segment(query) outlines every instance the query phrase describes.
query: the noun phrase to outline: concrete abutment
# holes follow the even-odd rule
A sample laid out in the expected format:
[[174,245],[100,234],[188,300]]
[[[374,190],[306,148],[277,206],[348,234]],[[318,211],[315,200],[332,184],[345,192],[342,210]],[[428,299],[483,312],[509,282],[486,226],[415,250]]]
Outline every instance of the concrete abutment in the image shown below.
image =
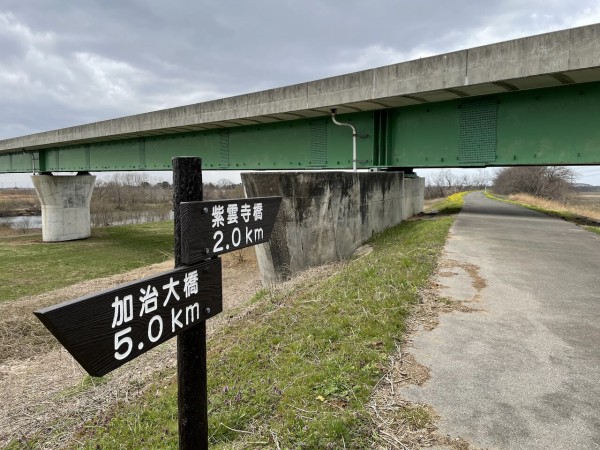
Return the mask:
[[96,177],[86,173],[81,173],[74,176],[32,175],[32,181],[41,204],[42,214],[42,233],[44,242],[59,242],[86,238],[91,235],[90,202]]
[[283,196],[282,202],[270,242],[255,248],[262,279],[264,285],[282,281],[308,268],[350,257],[354,251],[374,234],[385,230],[422,211],[424,198],[424,178],[407,177],[401,172],[255,172],[242,174],[242,180],[248,197],[272,196]]

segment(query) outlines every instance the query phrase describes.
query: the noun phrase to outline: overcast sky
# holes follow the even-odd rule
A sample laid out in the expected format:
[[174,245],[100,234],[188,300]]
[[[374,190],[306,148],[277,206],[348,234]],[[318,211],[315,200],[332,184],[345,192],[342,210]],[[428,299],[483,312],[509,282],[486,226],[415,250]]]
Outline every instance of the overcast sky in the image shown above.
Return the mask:
[[[452,1],[404,0],[254,0],[186,0],[80,0],[71,2],[43,0],[1,0],[0,10],[0,139],[12,137],[282,86],[530,35],[600,22],[600,2],[593,0],[571,2],[552,0],[456,0]],[[581,182],[600,183],[600,169],[585,168]],[[0,186],[28,179],[24,176],[0,175]]]

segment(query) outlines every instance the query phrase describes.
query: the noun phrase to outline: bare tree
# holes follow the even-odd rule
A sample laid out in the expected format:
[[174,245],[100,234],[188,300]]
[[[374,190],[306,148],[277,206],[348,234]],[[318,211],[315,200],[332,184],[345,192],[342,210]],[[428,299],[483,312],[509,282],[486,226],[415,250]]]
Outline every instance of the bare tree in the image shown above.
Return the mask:
[[457,174],[448,169],[443,169],[431,176],[426,178],[425,194],[425,198],[429,199],[434,198],[442,198],[457,192],[472,190],[483,190],[489,183],[489,176],[485,170],[481,169],[470,174]]
[[519,193],[523,193],[545,198],[564,201],[573,190],[573,184],[575,180],[575,174],[571,169],[561,166],[525,166],[521,167],[510,167],[501,169],[494,178],[493,187],[494,192],[503,195],[507,195]]
[[26,233],[30,230],[32,226],[32,221],[31,217],[27,216],[22,216],[20,221],[17,224],[17,226],[24,235]]
[[[144,173],[117,173],[107,180],[98,180],[93,193],[91,206],[92,220],[94,226],[110,225],[117,223],[135,223],[156,220],[167,220],[170,216],[172,205],[172,191],[170,182],[157,182]],[[208,183],[204,185],[205,199],[223,199],[244,197],[242,184],[236,184],[227,179],[221,179],[215,184]]]

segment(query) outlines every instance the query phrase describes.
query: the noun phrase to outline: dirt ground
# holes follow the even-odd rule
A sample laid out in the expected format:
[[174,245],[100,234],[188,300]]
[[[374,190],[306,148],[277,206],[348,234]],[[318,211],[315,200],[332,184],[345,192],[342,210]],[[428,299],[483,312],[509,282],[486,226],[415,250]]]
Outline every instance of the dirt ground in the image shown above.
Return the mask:
[[[139,357],[101,379],[90,378],[67,352],[56,344],[53,337],[39,327],[31,313],[36,309],[144,277],[167,271],[173,267],[173,262],[169,261],[122,274],[81,283],[62,289],[37,296],[0,304],[0,396],[3,406],[0,410],[0,448],[12,441],[23,442],[23,448],[56,449],[73,440],[75,433],[90,419],[120,402],[126,402],[138,397],[149,382],[158,377],[172,376],[176,363],[176,339],[171,340]],[[207,322],[208,337],[226,320],[233,320],[244,311],[238,307],[244,304],[262,287],[253,249],[244,249],[242,255],[238,252],[223,255],[223,313]]]

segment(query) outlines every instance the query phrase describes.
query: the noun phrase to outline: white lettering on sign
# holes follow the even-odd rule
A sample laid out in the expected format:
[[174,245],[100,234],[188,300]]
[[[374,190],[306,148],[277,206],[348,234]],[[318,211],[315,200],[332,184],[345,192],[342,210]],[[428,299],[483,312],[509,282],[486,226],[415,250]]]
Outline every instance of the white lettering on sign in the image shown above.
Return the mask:
[[263,239],[264,237],[264,232],[262,228],[253,228],[245,227],[245,242],[247,245],[252,243]]
[[175,333],[176,329],[176,326],[180,328],[183,328],[183,324],[179,321],[179,317],[181,316],[182,310],[180,309],[177,313],[176,315],[175,310],[176,309],[172,309],[171,312],[172,322],[171,320],[172,326],[172,333]]
[[129,295],[120,300],[118,296],[115,297],[115,301],[111,304],[114,309],[112,328],[114,328],[130,321],[133,319],[133,296]]
[[[131,337],[122,337],[131,332],[132,328],[128,327],[114,334],[114,339],[115,359],[120,360],[127,358],[131,352],[133,347],[133,342]],[[126,350],[121,353],[116,351],[123,347],[123,345],[127,346]]]
[[241,241],[241,232],[239,228],[237,227],[232,230],[231,238],[232,236],[232,243],[234,247],[238,247],[240,245]]
[[[200,308],[199,303],[195,303],[186,307],[186,325],[188,325],[199,319],[200,315]],[[194,320],[194,311],[196,313],[196,317]]]
[[246,226],[244,228],[244,232],[238,227],[233,228],[229,236],[225,236],[222,230],[217,231],[212,235],[215,242],[212,250],[214,254],[230,249],[230,244],[223,246],[224,241],[229,241],[232,247],[236,248],[243,244],[246,246],[252,245],[257,242],[264,239],[264,231],[262,227],[258,227],[254,228]]
[[[158,315],[152,317],[148,325],[148,339],[153,343],[159,340],[162,335],[163,329],[163,324],[162,317]],[[153,324],[158,324],[158,330],[156,330],[156,326],[153,327]]]
[[213,248],[213,252],[216,253],[223,251],[224,249],[221,245],[221,244],[223,240],[224,236],[222,231],[216,231],[213,236],[213,240],[214,238],[216,240],[215,244]]
[[148,285],[146,290],[141,287],[140,291],[142,295],[139,299],[143,305],[140,312],[140,318],[145,314],[153,312],[157,309],[157,305],[158,293],[155,287]]
[[[159,291],[149,283],[146,288],[140,288],[139,302],[137,308],[132,295],[128,295],[121,298],[117,295],[111,305],[113,312],[112,329],[118,328],[134,319],[134,306],[140,318],[158,310],[160,300],[162,307],[171,307],[171,333],[175,333],[187,326],[200,320],[200,304],[196,302],[183,308],[176,308],[177,303],[183,295],[186,299],[199,293],[199,278],[198,269],[184,273],[183,280],[169,277],[169,282],[163,285],[159,296]],[[144,342],[134,343],[132,337],[128,334],[133,331],[131,326],[120,330],[115,330],[114,339],[114,359],[121,360],[128,358],[135,347],[141,351],[144,347]],[[150,343],[155,343],[161,339],[165,331],[162,316],[154,314],[150,319],[147,328],[147,337]]]
[[263,219],[262,218],[263,206],[261,202],[257,202],[259,203],[255,203],[253,209],[253,215],[254,221],[258,221]]
[[241,246],[248,246],[253,245],[264,239],[264,229],[258,225],[263,219],[264,206],[262,202],[250,203],[252,202],[239,203],[230,203],[216,204],[212,206],[212,228],[218,228],[224,225],[225,220],[228,225],[242,223],[248,226],[236,227],[223,230],[216,230],[213,234],[213,244],[212,253],[219,253],[230,250],[234,250]]
[[167,295],[163,304],[163,306],[167,306],[168,302],[171,297],[171,295],[178,301],[180,298],[178,294],[176,293],[175,288],[179,283],[179,281],[174,281],[172,277],[171,276],[169,284],[163,285],[163,290],[167,290],[168,288],[168,292]]
[[227,224],[237,224],[238,222],[238,208],[237,204],[229,204],[227,207]]
[[220,226],[224,226],[224,206],[222,205],[214,205],[212,209],[212,228],[217,228]]
[[184,288],[185,298],[189,298],[193,294],[198,294],[198,275],[197,270],[190,272],[186,273],[184,280]]
[[240,213],[244,222],[248,223],[250,219],[251,211],[251,206],[248,204],[243,204],[241,207]]

